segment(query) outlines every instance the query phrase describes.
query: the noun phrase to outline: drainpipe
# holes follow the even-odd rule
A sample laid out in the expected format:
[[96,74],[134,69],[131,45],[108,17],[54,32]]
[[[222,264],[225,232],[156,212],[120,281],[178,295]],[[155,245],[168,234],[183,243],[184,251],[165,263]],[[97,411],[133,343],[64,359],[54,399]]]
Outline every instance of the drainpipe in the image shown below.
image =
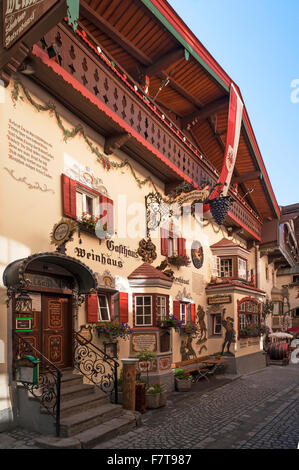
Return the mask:
[[254,246],[255,250],[255,265],[256,281],[256,288],[259,288],[259,282],[258,265],[258,247],[255,242]]

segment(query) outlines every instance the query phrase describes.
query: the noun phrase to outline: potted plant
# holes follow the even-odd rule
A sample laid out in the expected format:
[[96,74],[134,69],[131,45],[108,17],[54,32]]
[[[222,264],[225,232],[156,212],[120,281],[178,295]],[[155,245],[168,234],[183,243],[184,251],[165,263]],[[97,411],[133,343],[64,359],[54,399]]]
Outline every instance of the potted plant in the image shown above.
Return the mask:
[[149,378],[148,374],[149,368],[151,361],[155,359],[156,357],[156,353],[152,351],[147,350],[143,350],[136,354],[136,358],[138,359],[139,364],[142,363],[146,363],[147,384],[148,388],[149,386]]
[[160,404],[161,386],[160,384],[154,384],[147,388],[146,393],[146,407],[150,409],[159,408]]
[[185,391],[189,391],[191,388],[191,379],[192,379],[189,373],[180,368],[178,368],[174,370],[174,371],[176,390],[184,392]]
[[177,324],[174,318],[174,317],[171,316],[162,320],[158,320],[157,325],[160,328],[164,329],[175,328],[175,329],[177,328]]

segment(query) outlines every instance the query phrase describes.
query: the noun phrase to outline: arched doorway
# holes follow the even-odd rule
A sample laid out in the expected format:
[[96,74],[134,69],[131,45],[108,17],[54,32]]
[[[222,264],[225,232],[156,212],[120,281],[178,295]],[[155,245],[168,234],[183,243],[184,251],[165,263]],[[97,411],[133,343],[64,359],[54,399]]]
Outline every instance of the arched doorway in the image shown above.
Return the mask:
[[[27,258],[15,261],[6,268],[3,275],[3,280],[8,289],[8,296],[11,300],[12,314],[12,330],[19,334],[53,364],[59,368],[73,367],[72,348],[72,331],[77,328],[76,321],[79,303],[84,299],[84,295],[94,291],[98,285],[94,273],[83,263],[73,258],[60,253],[53,253],[43,253],[35,254]],[[20,292],[26,292],[32,300],[32,310],[27,313],[19,313],[16,308],[16,299]]]

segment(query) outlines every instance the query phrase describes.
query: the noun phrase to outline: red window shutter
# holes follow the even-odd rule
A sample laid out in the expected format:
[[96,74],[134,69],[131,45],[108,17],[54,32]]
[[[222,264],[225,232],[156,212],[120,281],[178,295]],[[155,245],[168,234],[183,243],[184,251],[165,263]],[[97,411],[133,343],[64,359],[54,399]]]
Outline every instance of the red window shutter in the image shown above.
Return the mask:
[[173,316],[179,320],[180,320],[180,301],[173,301]]
[[194,325],[195,321],[195,304],[192,303],[190,306],[191,312],[191,323],[193,323]]
[[161,255],[166,256],[168,256],[168,231],[164,229],[161,229]]
[[178,238],[178,256],[185,256],[186,254],[186,240],[183,238]]
[[74,219],[76,219],[76,185],[77,185],[76,181],[63,174],[62,175],[62,192],[63,210],[63,214],[68,217],[70,217]]
[[119,321],[124,323],[128,323],[128,293],[119,292]]
[[89,294],[87,298],[87,322],[90,323],[97,323],[98,321],[98,295],[96,294]]
[[113,320],[113,312],[114,314],[113,309],[113,297],[111,294],[110,299],[110,319]]
[[105,232],[112,234],[114,233],[114,219],[113,204],[113,200],[112,200],[107,197],[103,195],[99,195],[99,218],[103,225]]

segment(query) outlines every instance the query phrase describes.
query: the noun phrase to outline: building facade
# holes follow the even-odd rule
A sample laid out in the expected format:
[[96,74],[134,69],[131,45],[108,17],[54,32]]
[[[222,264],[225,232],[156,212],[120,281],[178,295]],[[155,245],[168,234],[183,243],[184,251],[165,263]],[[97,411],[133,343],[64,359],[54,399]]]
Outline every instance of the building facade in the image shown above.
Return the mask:
[[[91,2],[81,1],[79,22],[76,29],[66,20],[66,2],[59,2],[46,13],[51,19],[47,26],[34,25],[11,48],[1,45],[3,100],[0,106],[1,126],[1,269],[3,277],[1,288],[0,348],[0,423],[11,423],[16,406],[14,369],[16,332],[59,369],[73,368],[75,359],[73,331],[118,360],[133,357],[145,350],[154,351],[155,357],[150,363],[149,378],[173,388],[172,364],[195,357],[228,352],[231,373],[245,373],[265,366],[260,329],[266,300],[272,301],[273,287],[282,288],[276,277],[278,267],[275,256],[270,257],[264,230],[265,222],[279,226],[280,212],[243,101],[239,141],[228,184],[224,185],[222,175],[225,163],[232,80],[203,47],[166,2],[127,0],[100,3],[95,11]],[[209,212],[209,201],[218,182],[233,202],[221,224]],[[24,293],[31,298],[29,312],[17,308]],[[112,323],[123,329],[116,334],[105,334],[103,325]],[[234,329],[235,340],[223,348],[229,327]],[[177,321],[178,328],[164,328],[167,317]],[[296,254],[292,252],[286,264],[293,263]],[[238,87],[233,83],[236,93],[242,101]],[[15,70],[10,64],[20,60]],[[195,215],[190,214],[196,201]],[[145,374],[142,362],[138,369]]]

